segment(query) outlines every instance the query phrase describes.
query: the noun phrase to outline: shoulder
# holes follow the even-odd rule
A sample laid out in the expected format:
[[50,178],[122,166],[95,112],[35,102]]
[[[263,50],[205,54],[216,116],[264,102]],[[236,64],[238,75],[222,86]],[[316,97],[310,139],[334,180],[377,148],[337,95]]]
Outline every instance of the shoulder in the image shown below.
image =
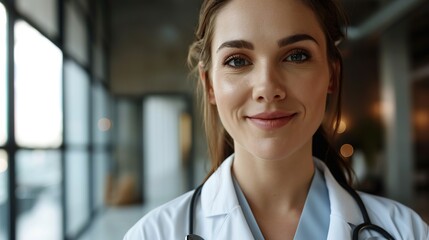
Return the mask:
[[187,229],[187,219],[190,201],[194,191],[190,191],[150,211],[137,222],[125,235],[124,240],[156,239],[175,239],[179,236],[185,237]]
[[384,228],[389,229],[391,233],[397,236],[401,239],[424,239],[429,240],[429,227],[415,211],[408,207],[400,203],[390,199],[359,192],[361,197],[364,202],[371,219],[374,224],[382,226]]

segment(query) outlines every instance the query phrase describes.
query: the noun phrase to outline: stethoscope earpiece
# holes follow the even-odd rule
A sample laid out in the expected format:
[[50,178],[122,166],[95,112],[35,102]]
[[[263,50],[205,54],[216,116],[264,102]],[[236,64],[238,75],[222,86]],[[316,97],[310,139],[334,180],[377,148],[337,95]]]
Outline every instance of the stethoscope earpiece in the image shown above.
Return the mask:
[[185,238],[185,240],[204,240],[203,238],[199,236],[194,234],[190,234],[189,236],[188,234]]

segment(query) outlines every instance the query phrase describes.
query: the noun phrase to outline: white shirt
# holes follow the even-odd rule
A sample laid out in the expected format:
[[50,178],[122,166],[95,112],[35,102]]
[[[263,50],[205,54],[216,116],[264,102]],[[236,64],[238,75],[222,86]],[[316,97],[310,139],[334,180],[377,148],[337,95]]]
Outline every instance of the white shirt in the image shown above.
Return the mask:
[[[215,173],[207,180],[197,201],[194,212],[194,233],[199,235],[206,240],[213,239],[254,239],[238,202],[233,183],[231,172],[231,167],[233,159],[233,155],[224,161]],[[191,191],[151,211],[135,224],[125,235],[124,240],[140,240],[144,239],[153,240],[184,239],[188,232],[190,202],[194,191]],[[363,193],[359,193],[368,211],[369,216],[373,223],[383,228],[398,240],[412,239],[419,240],[429,240],[429,227],[415,212],[400,203],[387,199]],[[331,210],[329,227],[327,239],[332,240],[344,240],[351,239],[352,225],[357,226],[363,222],[362,215],[355,201],[348,192],[343,189],[335,180],[325,164],[319,160],[315,160],[316,167],[322,171],[324,175],[329,194]],[[358,239],[377,239],[377,235],[370,231],[364,231]]]

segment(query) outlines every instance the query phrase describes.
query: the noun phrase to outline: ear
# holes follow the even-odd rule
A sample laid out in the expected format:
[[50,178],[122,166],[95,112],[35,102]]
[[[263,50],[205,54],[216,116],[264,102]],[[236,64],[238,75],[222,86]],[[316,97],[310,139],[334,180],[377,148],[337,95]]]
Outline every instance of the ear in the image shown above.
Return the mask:
[[328,89],[328,93],[331,94],[338,90],[339,83],[340,77],[341,67],[339,61],[335,61],[331,63],[330,78]]
[[212,84],[209,77],[209,72],[205,70],[203,64],[200,62],[198,66],[200,81],[202,81],[202,85],[210,103],[214,105],[216,105],[215,97],[213,89]]

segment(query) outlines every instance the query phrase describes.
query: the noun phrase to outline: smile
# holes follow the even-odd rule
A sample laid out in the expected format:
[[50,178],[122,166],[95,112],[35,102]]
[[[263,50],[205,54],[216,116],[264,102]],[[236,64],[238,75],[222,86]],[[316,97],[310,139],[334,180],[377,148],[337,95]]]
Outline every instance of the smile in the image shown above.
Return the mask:
[[247,119],[257,127],[264,130],[274,130],[282,127],[288,124],[297,114],[298,113],[287,113],[279,111],[275,111],[277,112],[266,112],[247,117]]

